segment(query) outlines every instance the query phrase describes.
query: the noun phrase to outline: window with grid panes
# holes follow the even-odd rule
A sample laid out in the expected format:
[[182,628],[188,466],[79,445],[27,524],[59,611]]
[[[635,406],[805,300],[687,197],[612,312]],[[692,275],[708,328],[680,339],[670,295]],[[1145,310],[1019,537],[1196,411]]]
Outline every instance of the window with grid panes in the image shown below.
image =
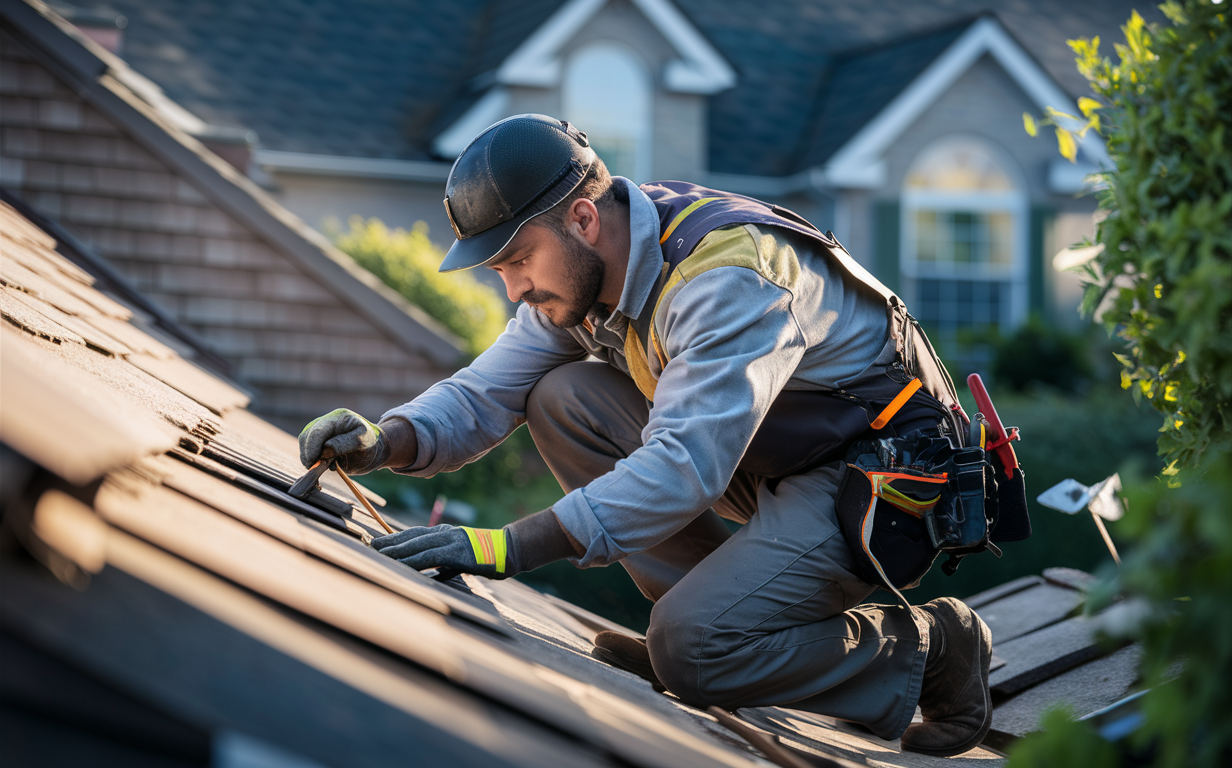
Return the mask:
[[969,332],[978,337],[989,331],[1006,330],[1022,320],[1026,307],[1026,250],[1028,215],[1027,199],[1011,161],[980,140],[968,136],[940,141],[919,154],[904,181],[901,261],[903,294],[912,313],[943,341],[954,341]]

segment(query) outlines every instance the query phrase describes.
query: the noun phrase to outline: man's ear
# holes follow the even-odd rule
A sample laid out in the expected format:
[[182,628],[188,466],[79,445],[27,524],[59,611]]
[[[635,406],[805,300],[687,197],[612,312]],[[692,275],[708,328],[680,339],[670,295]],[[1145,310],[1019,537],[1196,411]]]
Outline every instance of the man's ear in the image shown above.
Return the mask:
[[579,198],[570,205],[569,230],[574,233],[593,247],[598,242],[601,225],[598,209],[592,201],[586,198]]

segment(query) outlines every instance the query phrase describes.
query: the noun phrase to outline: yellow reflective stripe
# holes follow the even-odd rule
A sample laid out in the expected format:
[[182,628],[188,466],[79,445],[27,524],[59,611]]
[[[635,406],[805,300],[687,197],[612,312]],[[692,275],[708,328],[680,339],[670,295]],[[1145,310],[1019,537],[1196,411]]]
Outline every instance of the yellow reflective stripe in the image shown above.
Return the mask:
[[504,529],[477,529],[464,526],[460,527],[466,533],[471,544],[477,565],[494,565],[497,573],[504,573],[506,564],[506,542]]
[[883,483],[880,487],[877,495],[884,500],[903,511],[916,517],[922,517],[923,513],[935,506],[939,500],[940,494],[930,499],[922,500],[913,499],[898,491],[891,486]]
[[630,370],[630,374],[638,388],[646,398],[653,402],[657,385],[657,381],[649,367],[647,354],[638,335],[636,328],[631,325],[626,329],[625,346],[625,357]]
[[717,197],[709,197],[700,199],[691,204],[679,213],[672,221],[661,237],[659,243],[664,244],[678,226],[686,217],[697,209],[711,201],[718,199]]
[[650,337],[651,337],[652,346],[657,356],[660,366],[660,371],[666,368],[668,361],[664,352],[663,351],[657,334],[652,326]]
[[[651,324],[649,335],[652,347],[659,359],[661,370],[666,368],[669,361],[656,327],[654,321],[664,302],[678,284],[692,279],[698,275],[715,268],[725,266],[739,266],[759,271],[760,261],[756,246],[748,232],[742,225],[714,230],[707,234],[692,253],[668,275],[660,291],[649,320]],[[640,351],[640,360],[650,360],[639,339],[632,343],[626,338],[626,359],[633,361],[632,352]],[[653,401],[654,386],[647,387],[638,382],[637,363],[629,362],[631,372],[642,393]],[[646,373],[651,382],[655,381],[647,367]],[[672,223],[677,224],[688,209]],[[705,198],[698,203],[717,198]]]
[[886,426],[892,418],[910,398],[923,385],[919,379],[915,378],[904,387],[902,391],[893,399],[871,424],[871,429],[878,430]]

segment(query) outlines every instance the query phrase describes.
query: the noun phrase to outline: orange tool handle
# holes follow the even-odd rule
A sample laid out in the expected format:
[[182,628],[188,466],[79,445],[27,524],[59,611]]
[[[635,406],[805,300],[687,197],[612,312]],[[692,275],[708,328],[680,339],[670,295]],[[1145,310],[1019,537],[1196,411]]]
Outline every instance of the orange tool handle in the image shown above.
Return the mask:
[[1015,469],[1019,466],[1017,457],[1009,441],[1017,437],[1017,429],[1013,435],[1008,434],[999,417],[981,378],[978,373],[972,373],[967,377],[967,382],[976,402],[978,410],[988,422],[993,439],[989,445],[1001,460],[1007,477],[1013,479]]

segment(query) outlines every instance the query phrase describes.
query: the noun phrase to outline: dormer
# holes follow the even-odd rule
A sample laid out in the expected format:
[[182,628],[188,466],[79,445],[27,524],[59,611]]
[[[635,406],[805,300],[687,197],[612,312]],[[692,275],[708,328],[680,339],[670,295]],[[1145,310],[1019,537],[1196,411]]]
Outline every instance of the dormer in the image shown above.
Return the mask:
[[707,168],[706,98],[736,85],[735,71],[720,53],[669,0],[568,0],[486,77],[485,89],[469,110],[436,138],[433,147],[444,158],[454,158],[482,129],[506,116],[526,112],[540,112],[564,118],[586,131],[612,172],[641,182],[656,178],[699,179]]

